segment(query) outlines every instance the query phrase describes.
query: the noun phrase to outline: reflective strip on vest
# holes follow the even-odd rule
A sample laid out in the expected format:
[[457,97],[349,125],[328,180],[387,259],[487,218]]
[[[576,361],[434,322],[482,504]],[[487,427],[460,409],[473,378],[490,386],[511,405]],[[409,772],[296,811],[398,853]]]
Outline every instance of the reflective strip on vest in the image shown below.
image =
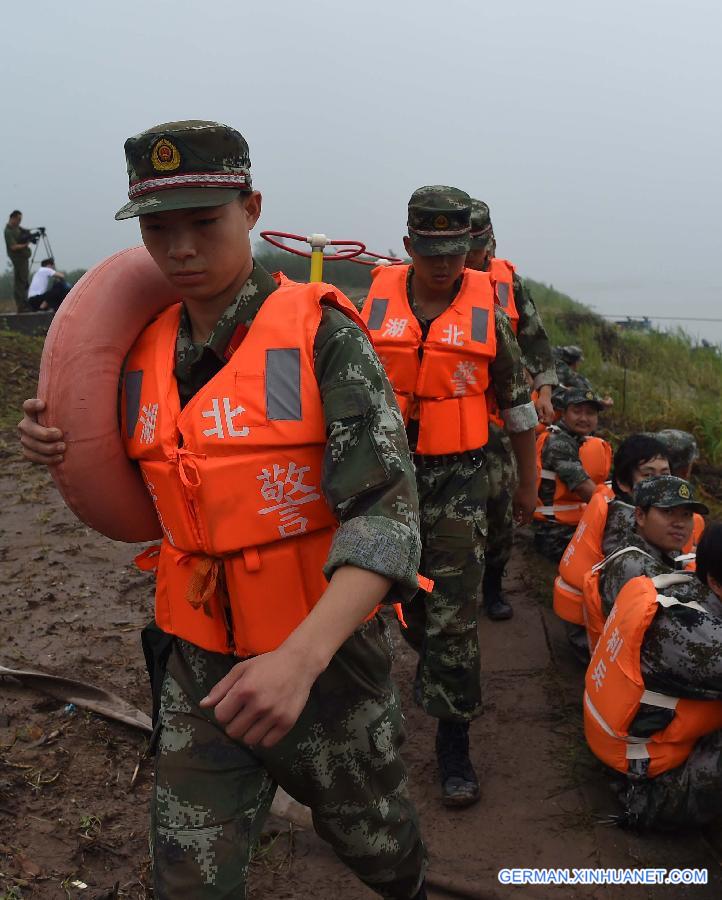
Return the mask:
[[676,563],[688,562],[696,559],[696,552],[689,552],[691,553],[685,553],[677,556],[673,558]]
[[507,309],[509,305],[509,284],[504,282],[496,282],[496,289],[497,299],[502,309]]
[[128,438],[132,438],[138,419],[140,410],[141,390],[143,375],[143,370],[127,371],[125,377],[126,429]]
[[585,504],[583,503],[576,504],[562,504],[550,506],[540,506],[535,509],[535,512],[545,515],[554,515],[555,512],[565,511],[569,511],[583,508]]
[[369,331],[378,330],[381,326],[385,318],[390,299],[374,298],[372,301],[371,308],[367,325]]
[[677,706],[679,702],[679,698],[672,696],[648,690],[645,690],[639,702],[649,705],[674,710]]
[[569,584],[560,576],[557,576],[556,582],[559,588],[582,598],[583,592],[574,587]]
[[472,340],[478,341],[486,344],[488,336],[489,316],[489,310],[481,307],[472,307]]
[[663,590],[676,584],[689,583],[695,579],[695,576],[685,573],[663,573],[652,578],[652,582],[658,590]]
[[657,594],[657,601],[662,607],[669,608],[675,606],[681,606],[693,609],[699,612],[707,614],[707,610],[696,601],[684,602],[672,597],[660,594]]
[[620,549],[614,552],[599,562],[593,565],[591,571],[595,573],[602,570],[608,562],[630,552],[637,552],[651,559],[654,557],[639,548],[634,546],[628,546]]
[[542,479],[556,480],[556,474],[554,471],[542,468],[540,474]]
[[302,420],[300,373],[300,348],[285,348],[283,349],[267,349],[266,354],[266,401],[267,419],[277,421],[298,421]]

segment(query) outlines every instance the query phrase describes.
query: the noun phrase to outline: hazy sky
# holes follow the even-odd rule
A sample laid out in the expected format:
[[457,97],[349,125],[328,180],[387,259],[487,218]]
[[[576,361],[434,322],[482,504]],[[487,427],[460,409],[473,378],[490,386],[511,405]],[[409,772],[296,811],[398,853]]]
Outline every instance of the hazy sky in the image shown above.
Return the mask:
[[218,119],[239,128],[250,144],[254,185],[264,193],[263,228],[362,239],[372,250],[401,249],[408,196],[423,183],[451,183],[490,203],[500,254],[513,260],[522,274],[550,283],[604,311],[721,316],[722,115],[722,12],[715,0],[604,0],[497,0],[431,0],[342,3],[324,0],[247,2],[178,0],[86,0],[3,2],[0,7],[0,65],[3,83],[0,152],[0,214],[19,206],[27,226],[46,225],[60,268],[85,267],[139,240],[136,220],[117,224],[112,218],[128,192],[122,147],[125,138],[158,122],[186,118]]

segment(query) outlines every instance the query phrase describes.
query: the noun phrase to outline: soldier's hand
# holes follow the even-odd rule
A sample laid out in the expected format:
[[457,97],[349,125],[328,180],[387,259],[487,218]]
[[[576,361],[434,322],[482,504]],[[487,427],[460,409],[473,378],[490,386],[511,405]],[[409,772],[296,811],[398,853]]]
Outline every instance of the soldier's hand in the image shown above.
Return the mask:
[[535,405],[538,417],[543,424],[548,425],[554,423],[555,411],[551,399],[551,385],[543,385],[539,390],[537,399]]
[[519,484],[514,494],[513,501],[513,517],[516,525],[524,525],[529,524],[532,520],[537,501],[537,492],[535,482],[528,485]]
[[201,708],[214,708],[215,717],[229,736],[250,746],[272,747],[295,725],[307,701],[311,687],[319,673],[311,671],[305,661],[280,647],[275,651],[240,662],[220,681],[201,702]]
[[24,457],[32,462],[52,466],[62,462],[66,448],[62,432],[58,428],[42,426],[38,422],[38,414],[44,411],[46,404],[42,400],[35,398],[24,401],[23,406],[24,415],[18,426],[18,431]]

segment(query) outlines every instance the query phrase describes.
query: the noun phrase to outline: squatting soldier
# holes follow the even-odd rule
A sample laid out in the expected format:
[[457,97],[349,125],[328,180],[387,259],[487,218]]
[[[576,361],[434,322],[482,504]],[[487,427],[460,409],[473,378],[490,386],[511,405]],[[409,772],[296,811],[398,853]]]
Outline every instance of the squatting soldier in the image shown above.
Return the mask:
[[[554,422],[554,411],[551,401],[552,389],[558,382],[551,345],[532,297],[510,262],[496,257],[496,243],[487,203],[472,198],[470,250],[465,267],[490,273],[494,287],[496,300],[508,317],[521,351],[523,364],[532,379],[532,387],[538,396],[535,404],[540,420],[546,424]],[[493,396],[489,397],[490,412],[489,439],[486,448],[489,491],[487,502],[488,537],[485,552],[485,568],[482,588],[484,607],[490,620],[510,619],[514,611],[502,591],[503,573],[511,555],[513,540],[513,499],[516,482],[515,459]]]
[[[380,602],[414,594],[420,550],[417,495],[403,424],[384,373],[350,302],[329,285],[301,285],[273,278],[251,258],[250,233],[261,212],[261,195],[251,189],[249,148],[239,132],[214,122],[190,121],[159,125],[126,141],[130,200],[115,218],[139,217],[142,237],[151,257],[184,300],[156,317],[135,343],[127,360],[122,406],[127,451],[153,483],[164,527],[173,533],[173,543],[164,539],[159,560],[156,618],[170,645],[160,700],[160,730],[152,820],[155,896],[162,898],[244,897],[249,858],[277,784],[312,810],[317,831],[369,888],[386,898],[424,897],[425,855],[399,749],[402,739],[401,711],[390,675],[389,640],[377,611]],[[38,461],[58,459],[60,432],[33,422],[42,402],[27,400],[21,431],[26,457]],[[137,410],[155,402],[159,411],[153,431],[141,430]],[[174,372],[164,364],[175,353]],[[204,530],[203,547],[194,536]]]
[[492,386],[519,465],[520,481],[513,500],[516,518],[529,521],[534,505],[534,429],[537,419],[522,369],[519,350],[507,318],[495,302],[489,274],[464,268],[470,245],[471,198],[465,192],[447,186],[426,186],[415,191],[408,204],[408,234],[403,241],[413,264],[376,269],[363,314],[396,393],[415,460],[421,510],[422,572],[435,580],[434,592],[423,602],[409,603],[404,610],[408,628],[402,632],[419,654],[414,696],[427,713],[439,720],[436,743],[444,804],[461,807],[479,800],[479,782],[469,759],[469,724],[481,711],[480,667],[477,622],[477,598],[482,578],[488,484],[484,450],[488,438],[487,387]]
[[21,210],[12,210],[4,230],[4,235],[7,253],[13,268],[14,278],[13,294],[17,312],[21,313],[31,311],[27,301],[29,282],[29,263],[31,252],[28,239],[29,233],[21,229],[22,214]]
[[[578,371],[578,367],[584,361],[583,349],[576,345],[555,346],[553,350],[557,377],[561,389],[576,388],[582,390],[594,390],[589,379]],[[606,409],[613,406],[613,399],[607,395],[600,399]],[[559,409],[558,402],[563,396],[561,390],[554,393],[554,403]]]
[[604,407],[602,401],[590,390],[570,389],[563,392],[559,401],[563,414],[557,425],[550,426],[537,440],[537,474],[539,482],[539,503],[534,516],[535,545],[538,551],[554,562],[559,561],[596,487],[607,479],[611,465],[612,451],[607,441],[593,436],[598,424],[599,413]]
[[585,734],[591,749],[604,763],[626,777],[620,795],[624,809],[617,822],[633,827],[687,828],[718,820],[722,814],[722,609],[721,594],[722,527],[714,524],[702,538],[698,551],[698,576],[673,572],[665,561],[671,549],[691,530],[693,509],[704,513],[707,508],[695,501],[692,487],[683,479],[667,476],[640,483],[635,491],[638,529],[644,537],[644,554],[654,557],[640,566],[641,553],[633,552],[617,556],[613,581],[619,589],[587,671],[584,704]]

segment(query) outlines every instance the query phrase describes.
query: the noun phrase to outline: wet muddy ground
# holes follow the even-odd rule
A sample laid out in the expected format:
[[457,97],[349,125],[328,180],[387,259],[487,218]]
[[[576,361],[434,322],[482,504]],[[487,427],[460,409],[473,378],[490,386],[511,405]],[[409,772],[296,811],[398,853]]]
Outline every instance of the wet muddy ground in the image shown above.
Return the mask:
[[[549,569],[520,534],[508,582],[516,617],[508,623],[481,622],[486,711],[472,727],[474,761],[483,783],[482,803],[468,810],[452,812],[441,808],[433,750],[434,726],[411,702],[409,686],[415,659],[402,640],[398,640],[395,668],[407,711],[409,737],[404,751],[429,850],[432,876],[463,891],[455,896],[494,898],[710,898],[722,896],[722,831],[639,837],[598,821],[618,809],[603,772],[584,747],[580,715],[582,672],[567,650],[562,627],[542,600],[549,586]],[[144,898],[148,893],[147,823],[153,762],[142,759],[146,735],[132,728],[77,709],[4,679],[0,681],[0,898]],[[63,505],[46,472],[20,462],[8,435],[0,480],[0,665],[17,668],[28,667],[82,679],[113,691],[134,705],[149,712],[149,697],[138,632],[152,613],[152,582],[132,566],[135,548],[105,540],[78,523]],[[271,818],[253,865],[252,898],[371,898],[311,832],[289,828],[283,821]],[[499,869],[511,867],[701,867],[709,870],[709,885],[693,887],[512,887],[499,884]],[[431,897],[451,896],[433,887]]]

